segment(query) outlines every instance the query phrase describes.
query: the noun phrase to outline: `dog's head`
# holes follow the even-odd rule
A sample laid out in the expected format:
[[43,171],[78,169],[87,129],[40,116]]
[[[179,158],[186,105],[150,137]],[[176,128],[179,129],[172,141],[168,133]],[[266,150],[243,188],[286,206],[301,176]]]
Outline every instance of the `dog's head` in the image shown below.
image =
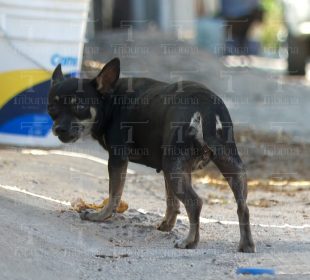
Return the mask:
[[100,98],[104,95],[109,94],[113,89],[119,77],[120,71],[120,62],[118,58],[115,58],[106,64],[96,78],[91,80],[89,79],[65,78],[63,75],[60,63],[53,72],[48,99],[48,112],[54,122],[53,125],[53,132],[63,143],[74,142],[82,136],[89,134],[95,122],[98,121],[96,118],[100,102]]

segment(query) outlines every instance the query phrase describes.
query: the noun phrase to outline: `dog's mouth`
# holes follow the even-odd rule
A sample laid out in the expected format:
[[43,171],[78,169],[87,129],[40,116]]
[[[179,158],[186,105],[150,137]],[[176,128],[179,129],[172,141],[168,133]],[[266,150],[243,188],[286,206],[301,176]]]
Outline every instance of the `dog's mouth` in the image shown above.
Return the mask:
[[60,141],[64,143],[73,143],[77,141],[79,137],[75,135],[57,135]]
[[64,143],[73,143],[75,142],[82,136],[83,128],[82,126],[72,125],[73,124],[69,125],[72,127],[68,128],[64,127],[65,128],[59,129],[55,123],[52,130],[54,135],[57,136],[60,141]]

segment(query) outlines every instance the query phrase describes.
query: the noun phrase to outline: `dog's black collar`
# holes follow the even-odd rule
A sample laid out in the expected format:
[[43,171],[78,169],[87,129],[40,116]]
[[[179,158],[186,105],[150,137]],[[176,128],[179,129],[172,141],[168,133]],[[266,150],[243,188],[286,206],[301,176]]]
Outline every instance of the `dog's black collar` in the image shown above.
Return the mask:
[[113,99],[110,94],[102,95],[100,94],[97,110],[97,114],[96,118],[95,123],[92,129],[92,133],[93,137],[97,139],[102,138],[102,137],[105,132],[107,125],[110,121],[112,117],[113,103]]

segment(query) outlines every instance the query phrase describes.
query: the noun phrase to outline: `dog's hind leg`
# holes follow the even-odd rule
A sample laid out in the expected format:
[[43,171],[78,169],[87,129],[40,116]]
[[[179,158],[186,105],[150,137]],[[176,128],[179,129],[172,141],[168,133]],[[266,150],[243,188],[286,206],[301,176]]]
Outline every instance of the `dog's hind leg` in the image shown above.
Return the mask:
[[86,211],[80,212],[80,216],[82,220],[88,220],[97,222],[101,222],[111,217],[114,212],[116,212],[116,208],[117,208],[120,202],[123,191],[126,175],[128,162],[127,160],[116,159],[110,156],[108,165],[109,175],[109,200],[108,205],[105,206],[101,211],[93,213]]
[[246,202],[247,196],[247,180],[245,168],[238,153],[235,143],[224,144],[215,142],[216,143],[210,144],[213,151],[213,155],[212,159],[215,164],[219,169],[229,184],[234,194],[235,199],[237,203],[237,210],[239,222],[240,232],[240,237],[239,252],[245,252],[250,253],[255,252],[255,246],[252,238],[250,226],[249,216],[249,212],[248,207]]
[[167,183],[167,184],[175,195],[184,205],[186,209],[189,218],[190,228],[188,236],[184,239],[181,240],[176,243],[176,248],[196,248],[199,240],[199,218],[202,206],[202,201],[198,195],[194,191],[191,184],[191,166],[189,166],[188,162],[182,159],[163,159],[163,169]]
[[158,227],[157,228],[158,230],[163,231],[171,231],[174,226],[175,225],[177,216],[180,212],[179,207],[180,209],[180,203],[178,199],[174,193],[172,188],[170,184],[169,185],[169,180],[166,179],[166,174],[164,174],[165,178],[166,199],[166,202],[167,206],[165,215],[162,221]]

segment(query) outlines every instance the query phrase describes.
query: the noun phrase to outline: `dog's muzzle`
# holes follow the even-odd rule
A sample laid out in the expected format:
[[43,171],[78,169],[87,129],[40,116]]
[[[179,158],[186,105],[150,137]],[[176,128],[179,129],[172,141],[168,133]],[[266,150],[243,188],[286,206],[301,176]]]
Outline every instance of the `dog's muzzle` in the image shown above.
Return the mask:
[[53,130],[53,134],[58,137],[61,142],[66,143],[72,143],[78,140],[79,138],[80,133],[79,132],[79,128],[74,128],[68,129],[59,125],[55,125],[52,130]]

